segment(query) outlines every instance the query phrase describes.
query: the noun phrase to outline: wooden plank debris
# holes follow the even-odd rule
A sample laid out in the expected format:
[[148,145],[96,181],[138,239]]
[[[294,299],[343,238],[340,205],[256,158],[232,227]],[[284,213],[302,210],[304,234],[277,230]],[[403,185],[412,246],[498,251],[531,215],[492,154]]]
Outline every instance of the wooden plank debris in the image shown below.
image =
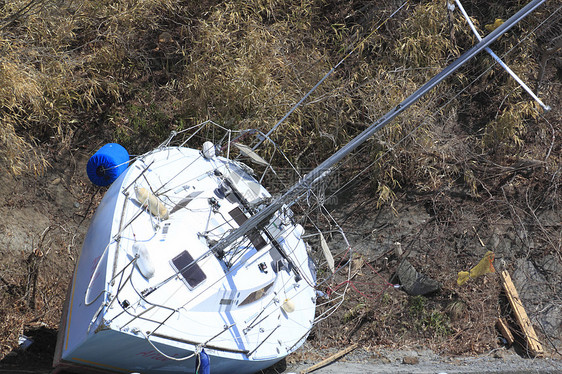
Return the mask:
[[507,297],[514,312],[517,321],[521,328],[527,344],[527,349],[530,355],[535,357],[543,355],[544,353],[542,346],[531,323],[520,299],[517,291],[507,270],[505,270],[500,273],[500,277]]
[[514,339],[513,335],[505,318],[498,318],[497,323],[496,321],[496,326],[504,338],[506,339],[508,347],[512,345],[514,341]]
[[343,350],[338,352],[335,354],[308,368],[301,371],[300,370],[300,374],[305,374],[310,373],[327,365],[352,351],[358,347],[358,343],[355,343]]

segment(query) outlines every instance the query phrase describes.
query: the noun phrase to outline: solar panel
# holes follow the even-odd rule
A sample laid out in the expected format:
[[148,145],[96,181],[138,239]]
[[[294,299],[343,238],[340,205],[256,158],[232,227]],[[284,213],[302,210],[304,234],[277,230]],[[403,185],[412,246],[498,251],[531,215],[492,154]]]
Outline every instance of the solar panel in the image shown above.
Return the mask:
[[187,283],[190,288],[194,288],[204,281],[206,279],[206,275],[199,266],[188,252],[184,250],[178,256],[174,257],[171,261],[173,266],[182,276]]

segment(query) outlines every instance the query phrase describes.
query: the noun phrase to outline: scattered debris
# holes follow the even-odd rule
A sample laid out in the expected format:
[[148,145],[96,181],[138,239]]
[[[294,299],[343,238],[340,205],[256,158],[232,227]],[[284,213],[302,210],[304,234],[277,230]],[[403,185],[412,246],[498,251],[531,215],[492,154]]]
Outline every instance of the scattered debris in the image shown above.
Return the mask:
[[403,254],[403,251],[402,246],[400,242],[395,242],[393,243],[394,247],[394,253],[397,258],[401,258]]
[[496,325],[497,328],[505,339],[506,339],[508,347],[512,345],[514,341],[514,339],[513,335],[510,330],[507,321],[503,318],[498,318]]
[[495,258],[494,252],[488,251],[485,255],[479,262],[476,266],[475,266],[469,271],[462,271],[458,273],[457,285],[461,285],[470,279],[489,273],[496,272],[493,266],[494,256]]
[[310,373],[327,365],[335,361],[336,360],[352,351],[358,347],[358,343],[355,343],[343,350],[331,356],[312,366],[300,372],[300,374],[305,374]]
[[500,273],[501,281],[507,297],[515,315],[517,321],[521,328],[527,344],[527,350],[530,355],[534,357],[542,356],[544,353],[542,346],[529,319],[510,276],[508,271],[506,269]]
[[419,358],[414,356],[407,356],[403,357],[402,363],[405,364],[414,365],[419,363]]
[[405,259],[399,266],[396,273],[401,284],[406,293],[413,296],[424,295],[433,293],[439,290],[441,286],[437,281],[425,275],[420,273]]
[[23,335],[19,335],[18,339],[18,343],[19,349],[21,349],[23,351],[27,350],[28,347],[32,344],[33,344],[33,339],[29,338],[29,337],[22,334]]

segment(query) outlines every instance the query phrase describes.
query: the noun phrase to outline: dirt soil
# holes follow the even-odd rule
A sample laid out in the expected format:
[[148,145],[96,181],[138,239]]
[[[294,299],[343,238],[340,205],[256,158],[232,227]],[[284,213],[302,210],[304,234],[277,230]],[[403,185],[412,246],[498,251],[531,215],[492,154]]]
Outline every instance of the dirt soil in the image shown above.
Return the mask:
[[[337,311],[316,326],[304,347],[273,368],[268,373],[297,372],[318,362],[353,343],[359,343],[358,348],[334,364],[318,371],[323,373],[406,372],[521,372],[525,368],[533,372],[562,372],[562,309],[561,292],[562,260],[560,254],[544,243],[544,232],[555,238],[560,231],[561,213],[553,208],[538,212],[536,225],[519,226],[508,216],[491,211],[464,196],[445,191],[438,195],[426,195],[405,191],[392,206],[377,208],[367,189],[358,182],[337,196],[337,218],[346,232],[354,250],[354,276],[348,283],[344,277],[337,277],[322,290],[325,298],[348,285],[345,300]],[[50,156],[51,167],[45,175],[18,178],[0,175],[0,252],[3,259],[0,264],[0,372],[23,373],[46,373],[50,370],[60,315],[68,283],[91,217],[105,190],[92,186],[85,175],[85,164],[95,148],[85,146]],[[521,294],[545,351],[544,358],[530,359],[502,292],[497,272],[473,279],[461,287],[456,284],[457,272],[469,269],[479,261],[488,249],[496,252],[496,270],[506,269],[510,271]],[[440,283],[440,290],[427,296],[412,296],[404,292],[395,276],[396,268],[406,259],[420,272]],[[498,317],[506,317],[512,324],[518,342],[509,348],[495,326]],[[26,350],[22,344],[26,340],[32,343]],[[397,247],[402,248],[402,255],[397,255]],[[336,247],[342,243],[330,242]]]

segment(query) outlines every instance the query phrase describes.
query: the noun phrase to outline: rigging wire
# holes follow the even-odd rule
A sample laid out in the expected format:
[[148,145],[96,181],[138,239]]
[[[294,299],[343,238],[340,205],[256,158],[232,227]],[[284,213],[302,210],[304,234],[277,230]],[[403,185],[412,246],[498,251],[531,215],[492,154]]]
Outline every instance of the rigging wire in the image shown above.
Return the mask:
[[[419,125],[413,130],[403,138],[398,141],[397,144],[399,144],[403,141],[408,137],[412,135],[415,131],[425,123],[425,121],[421,121],[423,122]],[[442,107],[446,105],[463,92],[468,86],[467,86],[456,95],[444,105]],[[349,287],[350,283],[346,281],[345,287]],[[389,149],[385,154],[386,154],[392,150],[393,149]],[[435,115],[439,110],[435,112],[432,114]],[[486,70],[487,71],[492,68],[491,67]],[[368,166],[371,167],[374,163]],[[483,75],[485,72],[481,74]],[[336,287],[336,289],[338,288],[340,287]],[[342,297],[342,301],[343,303],[343,299]],[[473,84],[474,82],[470,83]],[[345,295],[345,291],[344,294],[342,295]],[[348,270],[351,271],[351,269]],[[342,166],[337,166],[340,167]]]
[[[287,112],[268,132],[265,136],[267,138],[305,101],[335,70],[361,46],[390,19],[396,14],[404,7],[405,7],[409,0],[406,0],[392,14],[383,21],[373,30],[365,37],[346,55],[331,69]],[[264,139],[262,137],[258,142],[253,148],[254,150],[258,148],[262,143]]]
[[[400,139],[393,145],[388,148],[385,152],[381,154],[372,162],[351,178],[343,185],[331,194],[327,199],[333,198],[340,192],[372,167],[385,156],[395,150],[395,147],[399,145],[409,138],[412,137],[415,132],[427,122],[425,118],[421,123]],[[481,73],[472,81],[466,85],[455,95],[447,101],[431,114],[431,118],[434,118],[441,110],[452,102],[489,71],[498,64],[496,61]],[[562,8],[561,6],[552,13],[536,27],[501,56],[502,60],[520,44],[527,39],[533,34]],[[353,161],[354,156],[346,161],[339,164],[335,169],[335,171],[343,168],[343,166]]]
[[[364,169],[336,191],[330,195],[327,199],[334,197],[339,192],[350,184],[375,164],[383,157],[395,149],[393,148],[400,144],[413,135],[413,133],[426,123],[425,119],[415,128],[398,141],[384,153],[382,154]],[[496,62],[483,72],[475,79],[467,85],[453,97],[435,111],[431,116],[433,118],[440,112],[442,108],[449,104],[468,88],[484,75],[498,63]],[[559,8],[553,13],[526,36],[521,40],[502,56],[502,58],[510,53],[515,48],[534,33],[556,13],[561,9]],[[347,290],[347,287],[350,286],[362,295],[362,292],[355,287],[349,279],[341,283],[335,287],[334,291],[343,285],[347,286],[344,294]],[[341,169],[346,163],[342,163],[335,169]],[[380,294],[384,293],[384,290],[390,286],[389,282]],[[318,204],[319,209],[325,208],[322,204]],[[351,162],[352,157],[346,162]],[[312,211],[314,207],[309,210]]]
[[[413,134],[413,132],[417,130],[425,122],[422,122],[422,123],[403,138],[399,140],[397,144],[399,144],[405,140],[405,139]],[[449,102],[455,98],[467,88],[471,84],[469,84],[454,97],[450,100],[449,101]],[[392,150],[392,148],[385,153],[386,154]],[[372,163],[372,164],[367,167],[371,167],[374,163]],[[485,72],[481,74],[483,75]],[[357,175],[355,178],[358,177]],[[488,69],[489,70],[491,67]],[[473,83],[472,81],[471,85],[472,83]],[[341,167],[340,165],[339,167]],[[434,114],[435,116],[435,113]],[[341,188],[340,189],[341,191]]]

